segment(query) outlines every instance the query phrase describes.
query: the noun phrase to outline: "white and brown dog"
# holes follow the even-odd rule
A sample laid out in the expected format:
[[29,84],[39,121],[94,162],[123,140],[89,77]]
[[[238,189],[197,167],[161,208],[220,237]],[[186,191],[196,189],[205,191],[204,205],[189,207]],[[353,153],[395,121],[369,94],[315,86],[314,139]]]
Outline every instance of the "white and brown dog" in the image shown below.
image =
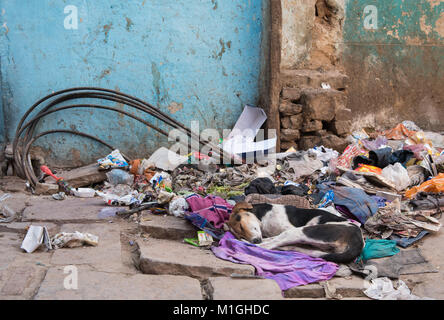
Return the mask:
[[337,263],[349,263],[359,256],[364,246],[364,242],[361,230],[358,226],[341,217],[335,215],[325,210],[317,209],[303,209],[292,206],[271,204],[250,204],[243,201],[235,205],[227,225],[228,229],[239,239],[243,239],[267,249],[281,249],[298,251],[314,257],[318,257]]

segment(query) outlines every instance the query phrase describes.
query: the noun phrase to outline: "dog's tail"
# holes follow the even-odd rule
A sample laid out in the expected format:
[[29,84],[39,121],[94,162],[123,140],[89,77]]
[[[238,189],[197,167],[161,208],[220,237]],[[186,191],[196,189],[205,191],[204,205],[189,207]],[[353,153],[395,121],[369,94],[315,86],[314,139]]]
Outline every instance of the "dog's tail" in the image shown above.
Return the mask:
[[343,263],[345,264],[353,262],[361,253],[364,246],[364,242],[362,238],[360,239],[355,239],[355,241],[349,245],[345,251],[341,253],[328,253],[320,257],[325,260],[337,263]]

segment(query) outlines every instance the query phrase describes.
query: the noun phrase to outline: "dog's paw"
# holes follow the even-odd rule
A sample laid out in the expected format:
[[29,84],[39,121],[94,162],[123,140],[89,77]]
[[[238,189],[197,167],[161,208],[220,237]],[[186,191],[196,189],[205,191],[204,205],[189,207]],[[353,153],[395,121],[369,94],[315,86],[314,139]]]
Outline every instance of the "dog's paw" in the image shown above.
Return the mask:
[[265,242],[265,241],[257,245],[260,247],[264,249],[272,250],[276,247],[274,243],[270,241],[271,242]]

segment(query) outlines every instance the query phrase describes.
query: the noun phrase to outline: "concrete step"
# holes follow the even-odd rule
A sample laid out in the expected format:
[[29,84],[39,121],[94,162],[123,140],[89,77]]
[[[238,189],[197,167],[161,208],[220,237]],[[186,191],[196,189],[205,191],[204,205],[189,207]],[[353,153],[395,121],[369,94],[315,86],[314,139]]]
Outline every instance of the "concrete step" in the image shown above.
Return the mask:
[[210,250],[197,247],[179,241],[163,240],[150,238],[145,241],[141,240],[137,241],[140,253],[139,257],[138,266],[141,272],[147,274],[164,274],[189,276],[201,279],[218,276],[229,276],[233,273],[252,275],[254,274],[254,267],[250,265],[237,264],[217,258]]
[[[336,294],[340,295],[344,298],[359,298],[366,297],[363,292],[366,288],[365,287],[365,283],[363,279],[357,276],[353,276],[348,278],[335,277],[328,281],[330,285],[336,289]],[[294,287],[287,290],[284,293],[285,298],[326,298],[324,287],[318,283],[314,283],[303,286]]]
[[0,235],[0,300],[27,300],[32,299],[45,276],[46,271],[50,262],[52,252],[47,252],[43,249],[39,249],[30,254],[19,248],[25,235],[17,233],[1,232]]
[[52,199],[50,195],[45,197],[41,197],[41,201],[32,201],[32,205],[25,208],[23,212],[23,221],[37,221],[60,222],[60,223],[67,222],[90,222],[94,221],[103,222],[103,220],[99,219],[97,215],[100,210],[106,206],[105,202],[100,197],[88,198],[84,198],[68,197],[67,199],[60,201]]
[[295,88],[321,88],[321,83],[328,83],[332,89],[343,90],[347,87],[349,79],[345,74],[343,74],[336,70],[333,70],[324,72],[320,72],[316,70],[310,70],[302,69],[300,70],[283,70],[281,73],[281,81],[282,87]]
[[211,296],[213,300],[280,300],[284,299],[281,291],[278,285],[274,280],[266,279],[236,279],[225,277],[214,277],[209,279],[209,282],[211,286]]
[[94,266],[95,271],[112,272],[125,272],[129,273],[135,271],[124,265],[122,261],[120,235],[120,228],[118,224],[102,223],[91,223],[89,224],[64,224],[61,228],[60,232],[73,232],[78,231],[84,233],[90,233],[99,237],[98,246],[86,246],[71,248],[60,248],[54,251],[51,260],[51,264],[55,266],[78,265],[85,265]]
[[151,220],[146,220],[140,223],[139,226],[141,230],[149,234],[151,237],[159,239],[180,240],[182,241],[185,238],[193,238],[197,236],[198,229],[195,227],[188,221],[184,219],[173,216],[169,216],[149,215],[147,218]]
[[78,266],[76,274],[78,276],[77,287],[72,289],[64,287],[68,276],[73,275],[72,269],[65,273],[64,267],[53,267],[49,269],[39,289],[35,298],[37,300],[201,300],[202,297],[200,284],[198,280],[183,276],[157,275],[129,274],[113,273],[96,271],[84,266]]

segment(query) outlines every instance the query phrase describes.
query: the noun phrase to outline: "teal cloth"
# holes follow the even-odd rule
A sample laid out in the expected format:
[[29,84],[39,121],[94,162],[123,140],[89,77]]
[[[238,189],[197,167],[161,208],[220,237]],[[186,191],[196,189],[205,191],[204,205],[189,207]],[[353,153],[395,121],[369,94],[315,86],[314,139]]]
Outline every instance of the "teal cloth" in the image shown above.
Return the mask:
[[365,262],[371,259],[380,258],[396,255],[400,250],[397,246],[397,242],[394,240],[386,240],[370,239],[366,239],[365,244],[360,256],[358,258],[358,262],[361,260]]

